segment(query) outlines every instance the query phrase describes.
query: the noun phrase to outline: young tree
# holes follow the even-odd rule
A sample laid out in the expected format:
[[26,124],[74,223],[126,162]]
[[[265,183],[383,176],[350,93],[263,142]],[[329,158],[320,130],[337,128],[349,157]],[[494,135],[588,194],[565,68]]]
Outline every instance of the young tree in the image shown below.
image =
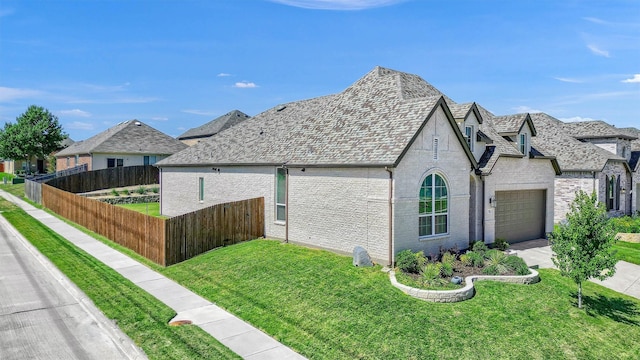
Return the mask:
[[5,123],[4,129],[0,133],[0,157],[16,160],[23,159],[27,162],[27,172],[30,172],[31,164],[31,159],[34,157],[44,159],[59,148],[61,142],[66,136],[58,122],[58,118],[42,107],[33,105],[28,108],[26,112],[17,117],[15,124]]
[[595,192],[589,195],[583,191],[579,191],[571,206],[571,210],[567,215],[567,221],[559,225],[551,235],[551,248],[554,253],[553,262],[558,268],[563,276],[570,278],[578,285],[578,307],[582,309],[582,283],[590,278],[597,278],[602,280],[615,274],[615,266],[617,262],[612,246],[616,241],[616,234],[608,220],[604,204],[598,202]]

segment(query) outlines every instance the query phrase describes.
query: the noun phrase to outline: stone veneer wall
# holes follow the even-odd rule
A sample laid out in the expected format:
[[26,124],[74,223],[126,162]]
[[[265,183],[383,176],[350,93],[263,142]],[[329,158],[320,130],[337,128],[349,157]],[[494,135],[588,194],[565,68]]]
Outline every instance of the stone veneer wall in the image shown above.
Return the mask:
[[489,280],[509,283],[522,284],[533,284],[539,282],[540,278],[537,271],[530,269],[531,274],[522,276],[500,276],[476,275],[465,278],[465,286],[459,289],[453,290],[428,290],[413,288],[397,282],[394,271],[388,271],[392,285],[409,295],[413,297],[427,301],[436,302],[442,302],[449,303],[467,300],[473,297],[475,293],[474,285],[474,281]]
[[596,178],[591,172],[575,172],[567,171],[556,177],[555,182],[554,207],[554,222],[558,223],[565,219],[567,214],[570,210],[571,204],[575,198],[576,193],[580,190],[590,193],[599,189],[599,178],[596,174]]

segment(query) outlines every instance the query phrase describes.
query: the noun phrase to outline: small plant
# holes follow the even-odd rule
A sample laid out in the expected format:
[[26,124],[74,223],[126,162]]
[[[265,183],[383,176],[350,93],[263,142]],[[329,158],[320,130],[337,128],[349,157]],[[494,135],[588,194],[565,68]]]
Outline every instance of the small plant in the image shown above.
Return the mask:
[[493,244],[493,247],[499,250],[504,251],[508,249],[510,245],[509,244],[506,240],[501,238],[496,238]]
[[471,257],[467,254],[461,254],[459,260],[460,258],[460,260],[464,266],[471,266],[473,265],[471,259]]
[[494,249],[488,251],[485,255],[485,262],[486,266],[485,270],[491,269],[492,274],[497,275],[507,273],[510,269],[508,266],[507,260],[508,256],[501,251]]
[[480,241],[476,241],[473,245],[472,247],[472,251],[477,253],[483,256],[484,254],[488,249],[488,248],[484,242]]
[[152,190],[151,191],[155,194],[159,193],[159,187],[154,187],[150,189]]
[[455,255],[449,252],[445,252],[442,256],[441,259],[441,261],[444,265],[445,263],[448,264],[453,265],[456,259]]
[[117,197],[118,196],[120,195],[116,189],[112,189],[111,192],[112,195]]
[[470,251],[465,254],[468,256],[470,265],[471,266],[475,267],[480,268],[484,266],[484,260],[483,256],[479,253],[474,251]]
[[417,254],[413,252],[409,249],[399,252],[396,256],[396,266],[402,271],[406,273],[414,273],[416,274],[420,272],[421,265],[418,258]]
[[130,191],[127,189],[125,189],[121,191],[121,194],[126,196],[130,195]]
[[447,278],[452,276],[454,271],[453,268],[453,262],[442,262],[441,265],[441,274],[443,277],[447,277]]
[[146,189],[142,186],[141,186],[137,188],[136,191],[138,194],[142,195],[146,193]]
[[529,268],[528,267],[523,259],[517,256],[508,256],[506,262],[508,267],[513,270],[516,274],[517,275],[526,275],[530,274]]
[[447,281],[441,277],[441,273],[442,263],[427,263],[423,268],[421,272],[421,280],[424,285],[432,287],[444,285]]

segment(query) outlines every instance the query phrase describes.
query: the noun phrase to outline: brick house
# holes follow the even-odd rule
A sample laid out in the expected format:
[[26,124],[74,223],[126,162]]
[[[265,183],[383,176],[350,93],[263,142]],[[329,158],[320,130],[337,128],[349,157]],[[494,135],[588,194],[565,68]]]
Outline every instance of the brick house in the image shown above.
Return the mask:
[[[565,123],[544,113],[530,114],[539,134],[533,141],[534,145],[550,154],[555,155],[562,169],[562,174],[557,176],[555,182],[555,223],[564,220],[577,191],[582,190],[588,193],[595,191],[599,201],[605,204],[610,215],[614,217],[631,213],[631,173],[629,162],[631,158],[630,143],[631,137],[623,134],[618,134],[605,137],[603,132],[596,136],[593,127],[581,128],[586,124],[574,123]],[[602,127],[598,125],[598,131],[603,131]]]
[[77,142],[55,154],[57,171],[71,168],[83,164],[87,164],[89,170],[97,170],[112,167],[143,165],[152,165],[168,156],[186,148],[185,144],[137,120],[130,120],[118,124],[86,140]]
[[215,135],[221,131],[225,130],[251,117],[250,116],[238,110],[233,110],[233,111],[214,119],[207,123],[198,127],[190,129],[184,133],[177,137],[177,139],[190,146],[191,146],[205,139]]
[[529,144],[522,152],[491,129],[491,121],[484,118],[476,104],[457,105],[418,76],[377,67],[342,92],[331,95],[279,105],[159,162],[161,185],[161,213],[171,216],[219,203],[255,197],[265,197],[265,236],[346,253],[358,245],[367,249],[373,258],[384,263],[392,262],[396,253],[404,249],[424,250],[428,254],[436,253],[440,247],[466,249],[470,241],[484,240],[490,244],[500,232],[497,224],[512,230],[532,221],[520,216],[501,218],[512,212],[519,212],[518,202],[525,203],[542,201],[534,222],[542,225],[528,238],[540,238],[553,228],[553,202],[548,199],[553,193],[554,177],[559,171],[554,160],[537,152],[532,157]]

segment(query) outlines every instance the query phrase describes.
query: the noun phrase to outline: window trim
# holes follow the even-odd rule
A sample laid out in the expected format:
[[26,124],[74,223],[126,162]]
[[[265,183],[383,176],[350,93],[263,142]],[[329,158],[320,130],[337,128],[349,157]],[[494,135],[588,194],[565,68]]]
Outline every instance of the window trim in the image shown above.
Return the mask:
[[[432,172],[425,175],[420,185],[420,189],[418,195],[418,234],[419,240],[441,237],[450,235],[450,214],[451,216],[450,208],[451,198],[449,189],[450,187],[446,177],[441,172]],[[429,177],[432,177],[431,185],[431,192],[432,196],[431,201],[431,206],[432,212],[428,213],[420,213],[421,193],[423,188]],[[436,212],[436,177],[439,177],[442,181],[446,195],[446,210],[443,212]],[[428,218],[431,222],[431,234],[420,235],[420,222],[422,218]],[[437,232],[437,218],[443,216],[444,216],[446,221],[446,228],[444,232]]]
[[527,155],[528,149],[527,138],[527,134],[525,133],[523,133],[519,135],[520,139],[520,151],[523,153],[521,154]]
[[200,203],[203,203],[204,201],[204,177],[199,177],[198,180],[198,199]]
[[[279,224],[285,224],[287,220],[287,211],[286,207],[287,203],[286,197],[287,177],[287,169],[283,167],[277,167],[275,173],[275,178],[274,201],[274,221]],[[278,202],[279,194],[279,190],[280,186],[279,181],[281,181],[279,177],[281,172],[283,176],[284,186],[284,193],[282,197],[283,202]],[[282,210],[283,218],[278,217],[279,212],[277,211],[281,208]]]

